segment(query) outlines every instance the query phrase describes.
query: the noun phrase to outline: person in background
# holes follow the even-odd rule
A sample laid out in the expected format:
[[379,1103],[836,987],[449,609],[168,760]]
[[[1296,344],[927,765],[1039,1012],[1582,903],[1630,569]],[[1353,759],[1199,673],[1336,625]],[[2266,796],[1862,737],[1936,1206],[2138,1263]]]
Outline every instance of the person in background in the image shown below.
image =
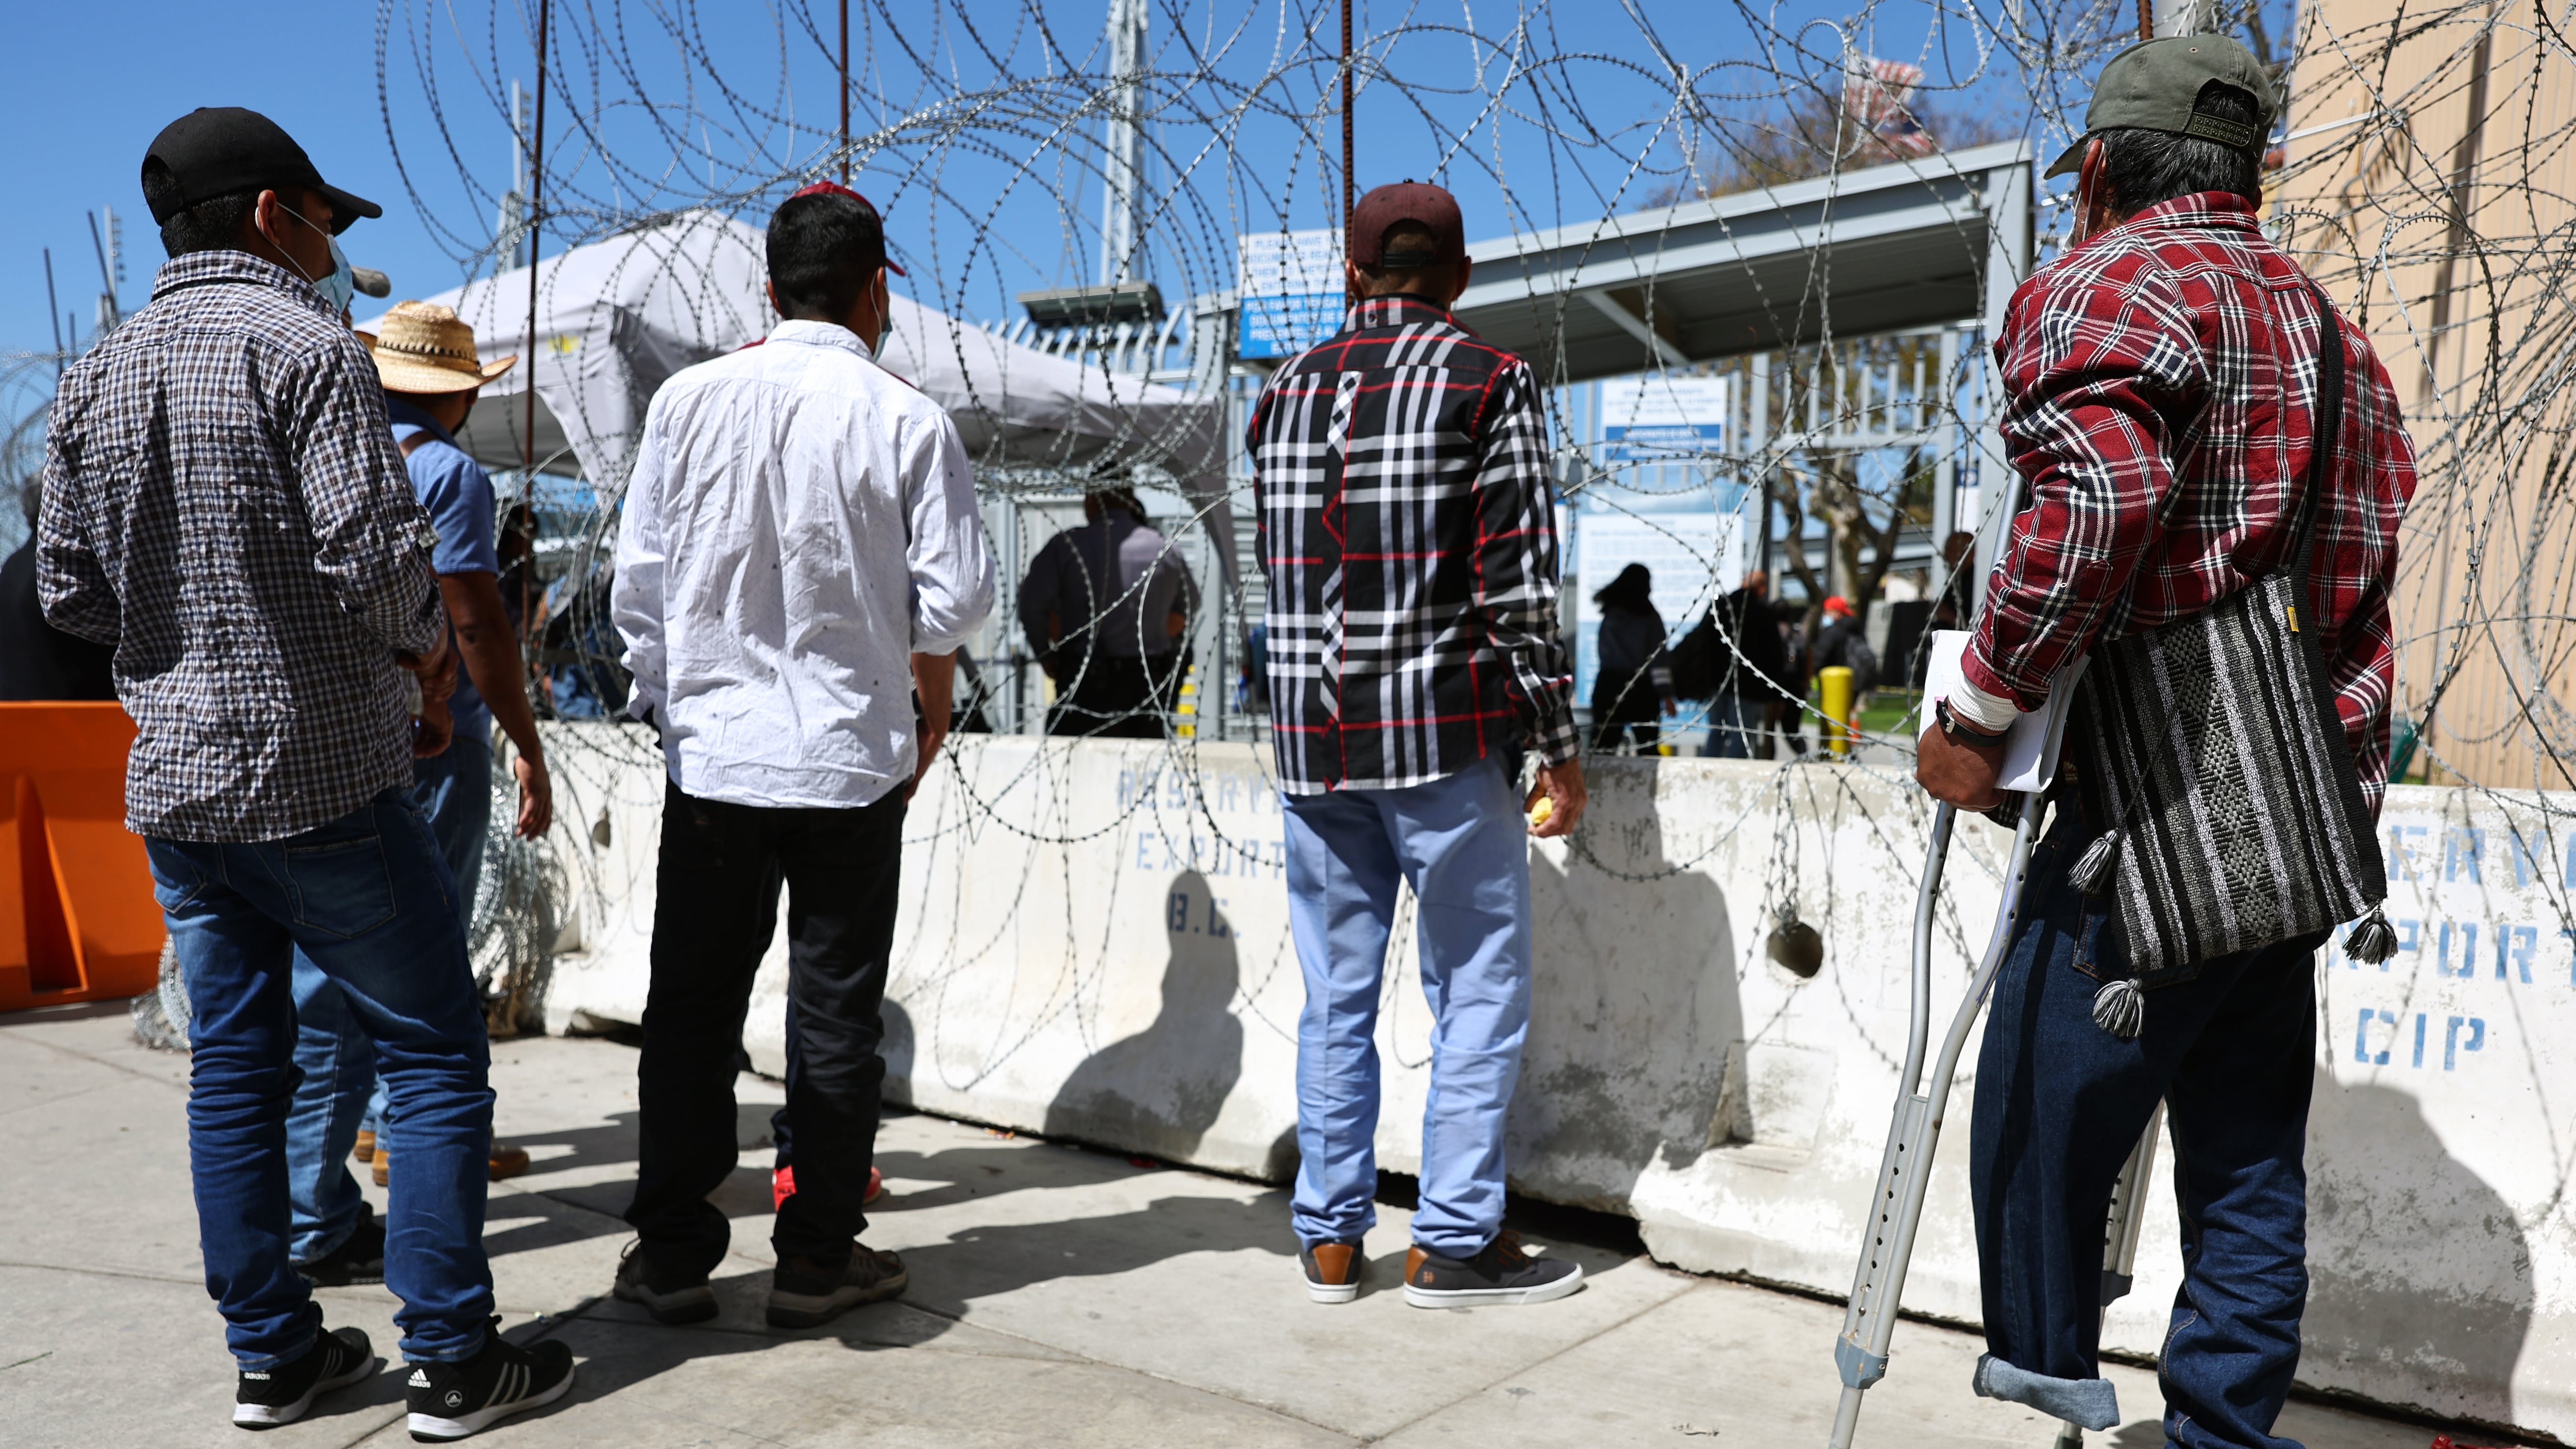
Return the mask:
[[56,628],[46,621],[38,593],[34,524],[41,494],[40,479],[22,488],[22,503],[30,528],[28,540],[0,564],[0,701],[99,701],[116,699],[113,672],[114,648]]
[[1716,662],[1717,683],[1712,705],[1712,724],[1707,753],[1716,758],[1750,759],[1768,756],[1767,723],[1790,675],[1788,655],[1768,597],[1768,574],[1757,568],[1746,573],[1741,586],[1718,599],[1710,614],[1721,637],[1732,644]]
[[1197,601],[1195,581],[1169,539],[1149,523],[1132,488],[1106,486],[1084,495],[1085,524],[1055,535],[1039,550],[1018,590],[1018,615],[1033,654],[1059,689],[1047,726],[1050,736],[1164,739],[1179,680],[1182,642]]
[[[1298,1042],[1298,1168],[1291,1215],[1309,1298],[1336,1304],[1355,1298],[1377,1189],[1374,1142],[1380,1103],[1375,1024],[1401,885],[1418,901],[1419,972],[1434,1013],[1431,1082],[1403,1292],[1416,1307],[1536,1303],[1578,1290],[1578,1265],[1527,1255],[1505,1229],[1505,1123],[1527,1034],[1532,972],[1529,839],[1572,832],[1586,801],[1568,657],[1559,640],[1557,539],[1539,384],[1522,359],[1479,343],[1449,312],[1471,274],[1456,203],[1444,189],[1410,182],[1372,189],[1354,210],[1346,278],[1356,301],[1341,332],[1275,371],[1254,406],[1247,433],[1264,570],[1273,743],[1284,802],[1290,921],[1307,993]],[[1516,783],[1522,748],[1538,753],[1537,788],[1525,797]],[[1544,821],[1523,815],[1543,798]]]
[[784,201],[765,232],[770,300],[784,319],[765,341],[675,374],[652,399],[625,499],[611,600],[634,689],[629,711],[659,729],[667,771],[639,1084],[639,1174],[626,1219],[637,1232],[612,1289],[665,1324],[703,1321],[718,1312],[709,1276],[729,1249],[730,1220],[708,1197],[739,1163],[734,1085],[752,982],[774,927],[781,884],[788,895],[789,993],[797,1055],[786,1108],[794,1144],[792,1192],[777,1203],[768,1322],[807,1328],[904,1291],[901,1258],[860,1244],[884,1079],[883,1002],[895,926],[906,804],[949,733],[956,648],[990,613],[996,588],[964,444],[946,412],[877,363],[891,307],[884,228],[875,207],[849,188],[818,182]]
[[1663,621],[1653,605],[1651,572],[1643,564],[1631,563],[1593,596],[1601,612],[1596,645],[1599,663],[1591,705],[1594,728],[1593,749],[1654,754],[1659,738],[1658,715],[1673,715],[1677,707]]
[[[375,334],[360,333],[383,385],[389,422],[412,487],[437,536],[431,557],[464,672],[448,705],[454,731],[447,751],[415,763],[413,792],[456,884],[460,917],[473,921],[491,810],[492,727],[496,718],[518,751],[512,765],[520,799],[514,830],[532,840],[551,825],[550,782],[524,687],[519,650],[500,597],[493,541],[496,501],[487,475],[454,441],[482,384],[507,372],[515,358],[478,365],[471,329],[446,308],[407,300],[390,309]],[[300,1081],[288,1123],[295,1259],[300,1272],[326,1286],[380,1278],[384,1234],[342,1161],[354,1152],[380,1186],[390,1185],[392,1145],[374,1047],[335,983],[300,954],[295,969]],[[525,1172],[529,1158],[523,1149],[495,1144],[486,1160],[492,1181]]]
[[1849,726],[1857,718],[1877,680],[1879,661],[1867,638],[1863,618],[1846,597],[1835,594],[1822,601],[1822,621],[1809,656],[1809,673],[1811,677],[1828,668],[1839,667],[1851,670],[1851,719],[1843,722]]
[[[233,1422],[258,1429],[302,1418],[319,1394],[364,1382],[382,1364],[358,1329],[325,1330],[309,1283],[292,1268],[286,1117],[297,1074],[293,962],[300,953],[336,984],[376,1049],[407,1158],[392,1191],[384,1269],[409,1361],[408,1426],[417,1440],[459,1439],[567,1392],[575,1363],[561,1341],[523,1349],[499,1335],[483,1235],[491,1118],[487,1046],[452,876],[412,799],[413,761],[446,748],[454,659],[426,541],[429,522],[407,483],[374,368],[320,282],[339,273],[332,235],[379,207],[325,184],[302,148],[266,117],[240,108],[203,108],[172,122],[146,151],[141,187],[171,259],[154,278],[153,299],[64,374],[50,413],[37,557],[41,598],[54,625],[115,648],[117,693],[138,727],[127,765],[127,826],[142,837],[191,1007],[190,1162],[206,1276],[239,1368]],[[418,677],[424,713],[416,731],[404,671]]]
[[[2385,786],[2397,655],[2390,604],[2403,512],[2418,478],[2399,400],[2365,330],[2345,321],[2266,231],[2260,183],[2277,105],[2267,64],[2226,34],[2204,34],[2133,45],[2104,65],[2082,134],[2046,174],[2077,173],[2069,245],[2013,292],[1995,348],[1999,427],[2020,501],[1993,567],[1958,685],[1920,739],[1917,781],[1959,810],[1990,810],[2013,721],[2046,703],[2057,671],[2098,645],[2206,612],[2291,556],[2302,508],[2313,518],[2315,550],[2300,620],[2358,776],[2346,781],[2375,812]],[[2308,1288],[2305,1156],[2317,1066],[2322,933],[2188,962],[2143,982],[2143,1015],[2127,1040],[2096,1023],[2095,992],[2133,972],[2119,911],[2074,884],[2077,861],[2107,821],[2086,818],[2086,790],[2067,790],[2030,862],[1976,1070],[1969,1167],[1987,1349],[1972,1387],[2090,1429],[2126,1420],[2099,1363],[2104,1220],[2123,1163],[2163,1102],[2180,1227],[2180,1280],[2157,1358],[2165,1443],[2185,1449],[2286,1449],[2274,1426],[2297,1377]],[[2332,432],[2320,422],[2324,348],[2339,333],[2345,388]],[[2307,822],[2265,821],[2284,848],[2297,848]]]

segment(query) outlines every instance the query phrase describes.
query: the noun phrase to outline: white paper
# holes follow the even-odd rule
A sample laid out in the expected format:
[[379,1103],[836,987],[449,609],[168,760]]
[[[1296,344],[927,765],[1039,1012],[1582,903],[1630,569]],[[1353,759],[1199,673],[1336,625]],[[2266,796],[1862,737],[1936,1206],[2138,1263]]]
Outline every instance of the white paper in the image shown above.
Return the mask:
[[[2044,790],[2056,775],[2059,753],[2076,689],[2088,659],[2080,656],[2062,668],[2052,680],[2047,701],[2041,709],[2020,714],[2007,735],[1999,788],[2010,792]],[[1931,634],[1923,714],[1926,732],[1939,727],[1931,704],[1964,687],[1963,657],[1972,636],[1969,631],[1943,630]]]

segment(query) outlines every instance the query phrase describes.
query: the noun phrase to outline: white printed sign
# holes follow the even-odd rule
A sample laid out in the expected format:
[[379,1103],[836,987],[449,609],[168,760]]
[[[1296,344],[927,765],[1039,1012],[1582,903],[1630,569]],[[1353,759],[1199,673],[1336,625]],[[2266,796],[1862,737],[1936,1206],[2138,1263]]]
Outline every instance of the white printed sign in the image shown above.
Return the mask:
[[1599,383],[1599,415],[1602,459],[1605,463],[1667,461],[1715,452],[1722,443],[1730,396],[1728,378],[1693,375],[1648,375],[1607,379]]
[[1292,356],[1338,331],[1346,307],[1342,237],[1335,228],[1246,234],[1238,237],[1238,355],[1249,360]]

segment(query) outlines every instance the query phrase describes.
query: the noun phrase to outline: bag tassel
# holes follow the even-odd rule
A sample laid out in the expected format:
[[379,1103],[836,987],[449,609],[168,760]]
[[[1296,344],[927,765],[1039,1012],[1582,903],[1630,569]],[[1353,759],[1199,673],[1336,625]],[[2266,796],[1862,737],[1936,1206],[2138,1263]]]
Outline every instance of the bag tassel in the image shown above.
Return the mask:
[[2087,895],[2100,895],[2109,885],[2117,851],[2118,832],[2110,831],[2098,837],[2076,862],[2070,872],[2070,882]]
[[2345,954],[2355,962],[2375,964],[2387,961],[2394,955],[2397,944],[2393,929],[2387,920],[2382,906],[2374,905],[2370,912],[2354,927],[2346,938]]
[[2097,1026],[2122,1041],[2136,1040],[2143,1026],[2143,995],[2138,983],[2132,979],[2119,979],[2107,983],[2097,992],[2091,1011]]

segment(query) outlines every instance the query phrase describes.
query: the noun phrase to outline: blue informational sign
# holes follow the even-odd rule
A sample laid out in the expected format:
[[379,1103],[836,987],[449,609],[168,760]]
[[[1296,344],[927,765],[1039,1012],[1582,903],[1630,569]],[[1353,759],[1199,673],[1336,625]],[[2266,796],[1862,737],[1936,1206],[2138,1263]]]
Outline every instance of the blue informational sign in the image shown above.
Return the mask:
[[1600,461],[1606,464],[1681,461],[1715,453],[1721,448],[1729,399],[1727,378],[1697,375],[1653,374],[1604,380],[1599,385]]
[[1333,229],[1254,233],[1238,238],[1238,356],[1251,361],[1288,358],[1328,338],[1341,328],[1346,306],[1340,233]]

